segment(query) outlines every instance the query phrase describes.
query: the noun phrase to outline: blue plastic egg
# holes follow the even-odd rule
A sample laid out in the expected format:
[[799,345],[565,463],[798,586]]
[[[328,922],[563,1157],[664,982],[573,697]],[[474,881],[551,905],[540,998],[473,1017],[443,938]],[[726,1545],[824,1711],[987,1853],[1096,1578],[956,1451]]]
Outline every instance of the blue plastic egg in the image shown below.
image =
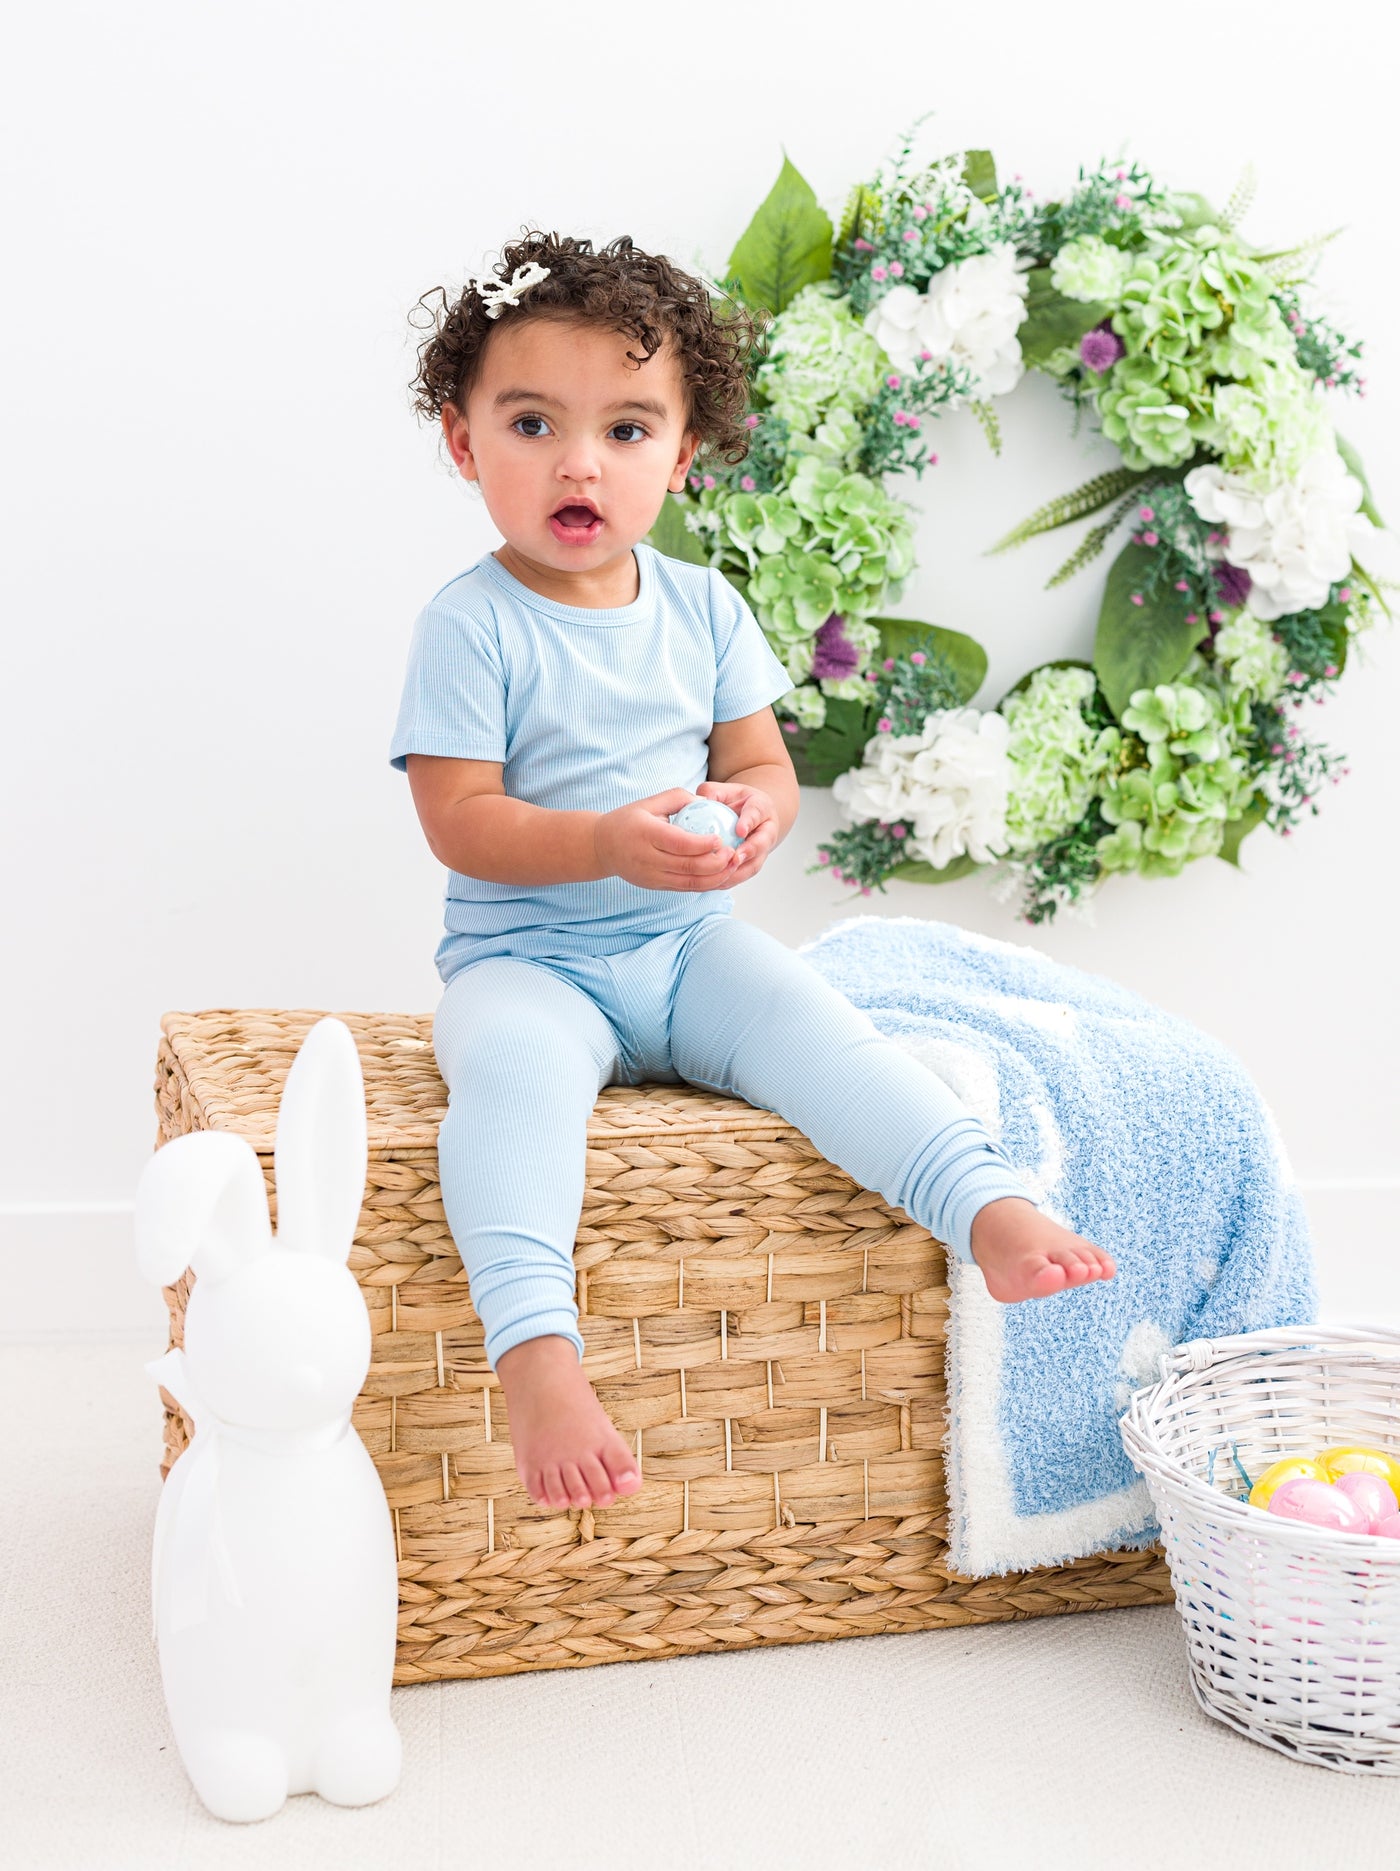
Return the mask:
[[696,798],[669,817],[670,822],[682,830],[702,837],[717,836],[728,846],[737,849],[744,841],[736,833],[738,817],[723,801],[707,798]]

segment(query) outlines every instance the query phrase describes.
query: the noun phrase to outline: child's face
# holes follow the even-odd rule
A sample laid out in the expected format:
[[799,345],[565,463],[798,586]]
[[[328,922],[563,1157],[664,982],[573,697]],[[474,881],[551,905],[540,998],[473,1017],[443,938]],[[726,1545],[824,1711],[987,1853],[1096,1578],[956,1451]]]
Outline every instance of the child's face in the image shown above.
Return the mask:
[[623,334],[565,318],[536,318],[513,323],[508,309],[490,340],[464,415],[448,403],[442,413],[449,447],[466,477],[478,481],[490,515],[508,543],[527,558],[550,570],[592,572],[626,553],[650,530],[668,490],[680,491],[695,451],[696,437],[686,430],[687,399],[678,361],[668,341],[639,368],[625,354],[640,347]]

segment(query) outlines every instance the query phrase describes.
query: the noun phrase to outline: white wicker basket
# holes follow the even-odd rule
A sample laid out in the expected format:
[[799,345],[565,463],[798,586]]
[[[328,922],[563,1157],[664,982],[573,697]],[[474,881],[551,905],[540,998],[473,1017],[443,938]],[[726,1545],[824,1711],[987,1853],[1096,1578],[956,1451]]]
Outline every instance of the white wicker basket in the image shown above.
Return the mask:
[[1120,1426],[1125,1449],[1146,1480],[1157,1515],[1188,1645],[1192,1688],[1203,1709],[1238,1732],[1303,1761],[1353,1772],[1400,1774],[1400,1542],[1316,1528],[1248,1507],[1242,1469],[1252,1478],[1280,1457],[1356,1442],[1400,1455],[1400,1333],[1386,1328],[1308,1325],[1187,1343],[1161,1360],[1162,1381],[1135,1394]]

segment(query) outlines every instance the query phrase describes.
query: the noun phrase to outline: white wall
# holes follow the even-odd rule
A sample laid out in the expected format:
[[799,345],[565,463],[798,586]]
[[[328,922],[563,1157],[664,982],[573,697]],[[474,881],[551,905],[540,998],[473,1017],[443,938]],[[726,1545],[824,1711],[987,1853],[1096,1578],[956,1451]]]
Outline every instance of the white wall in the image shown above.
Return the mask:
[[[412,619],[426,597],[497,538],[408,409],[409,306],[439,281],[454,288],[526,221],[606,238],[623,231],[684,261],[718,269],[787,150],[831,208],[919,112],[934,106],[946,147],[985,143],[1040,192],[1060,192],[1079,162],[1128,151],[1172,183],[1223,199],[1251,157],[1261,182],[1248,234],[1280,242],[1346,223],[1324,266],[1341,313],[1368,342],[1372,397],[1341,412],[1385,509],[1400,510],[1400,360],[1394,335],[1393,106],[1379,0],[1351,0],[1332,40],[1317,8],[1179,3],[1170,8],[929,7],[874,0],[845,9],[409,5],[56,3],[14,28],[1,128],[19,184],[8,237],[5,694],[6,1065],[0,1090],[0,1281],[14,1330],[154,1321],[160,1304],[130,1279],[126,1208],[155,1132],[150,1085],[161,1010],[231,1004],[430,1009],[442,879],[386,755]],[[797,830],[739,899],[739,912],[796,944],[837,916],[871,910],[954,919],[1114,976],[1236,1047],[1272,1103],[1314,1208],[1331,1310],[1400,1309],[1394,963],[1397,640],[1376,632],[1321,720],[1354,771],[1291,842],[1252,838],[1243,875],[1213,860],[1170,882],[1114,881],[1100,898],[1096,923],[1031,933],[976,880],[853,901],[802,869],[834,822],[829,794],[808,792]],[[1071,439],[1050,386],[1032,381],[1007,410],[999,464],[965,417],[943,424],[906,614],[973,631],[992,652],[984,703],[1047,655],[1088,652],[1098,579],[1042,594],[1059,539],[992,561],[978,555],[1013,519],[1090,472],[1096,447]]]

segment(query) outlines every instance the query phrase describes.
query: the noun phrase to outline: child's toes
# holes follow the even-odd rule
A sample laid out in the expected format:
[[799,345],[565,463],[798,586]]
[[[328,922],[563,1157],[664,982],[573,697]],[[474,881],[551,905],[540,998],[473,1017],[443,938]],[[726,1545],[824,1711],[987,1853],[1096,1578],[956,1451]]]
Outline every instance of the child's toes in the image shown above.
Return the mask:
[[606,1506],[613,1500],[614,1490],[605,1467],[597,1455],[589,1454],[580,1459],[578,1467],[594,1506]]
[[576,1508],[583,1508],[592,1504],[588,1487],[583,1478],[576,1463],[563,1463],[559,1469],[566,1493],[566,1504]]
[[624,1449],[621,1453],[605,1455],[604,1464],[614,1491],[619,1497],[634,1494],[642,1485],[641,1477],[636,1468],[635,1461]]
[[1027,1297],[1047,1297],[1062,1290],[1068,1281],[1067,1270],[1055,1260],[1046,1258],[1043,1264],[1029,1279]]

